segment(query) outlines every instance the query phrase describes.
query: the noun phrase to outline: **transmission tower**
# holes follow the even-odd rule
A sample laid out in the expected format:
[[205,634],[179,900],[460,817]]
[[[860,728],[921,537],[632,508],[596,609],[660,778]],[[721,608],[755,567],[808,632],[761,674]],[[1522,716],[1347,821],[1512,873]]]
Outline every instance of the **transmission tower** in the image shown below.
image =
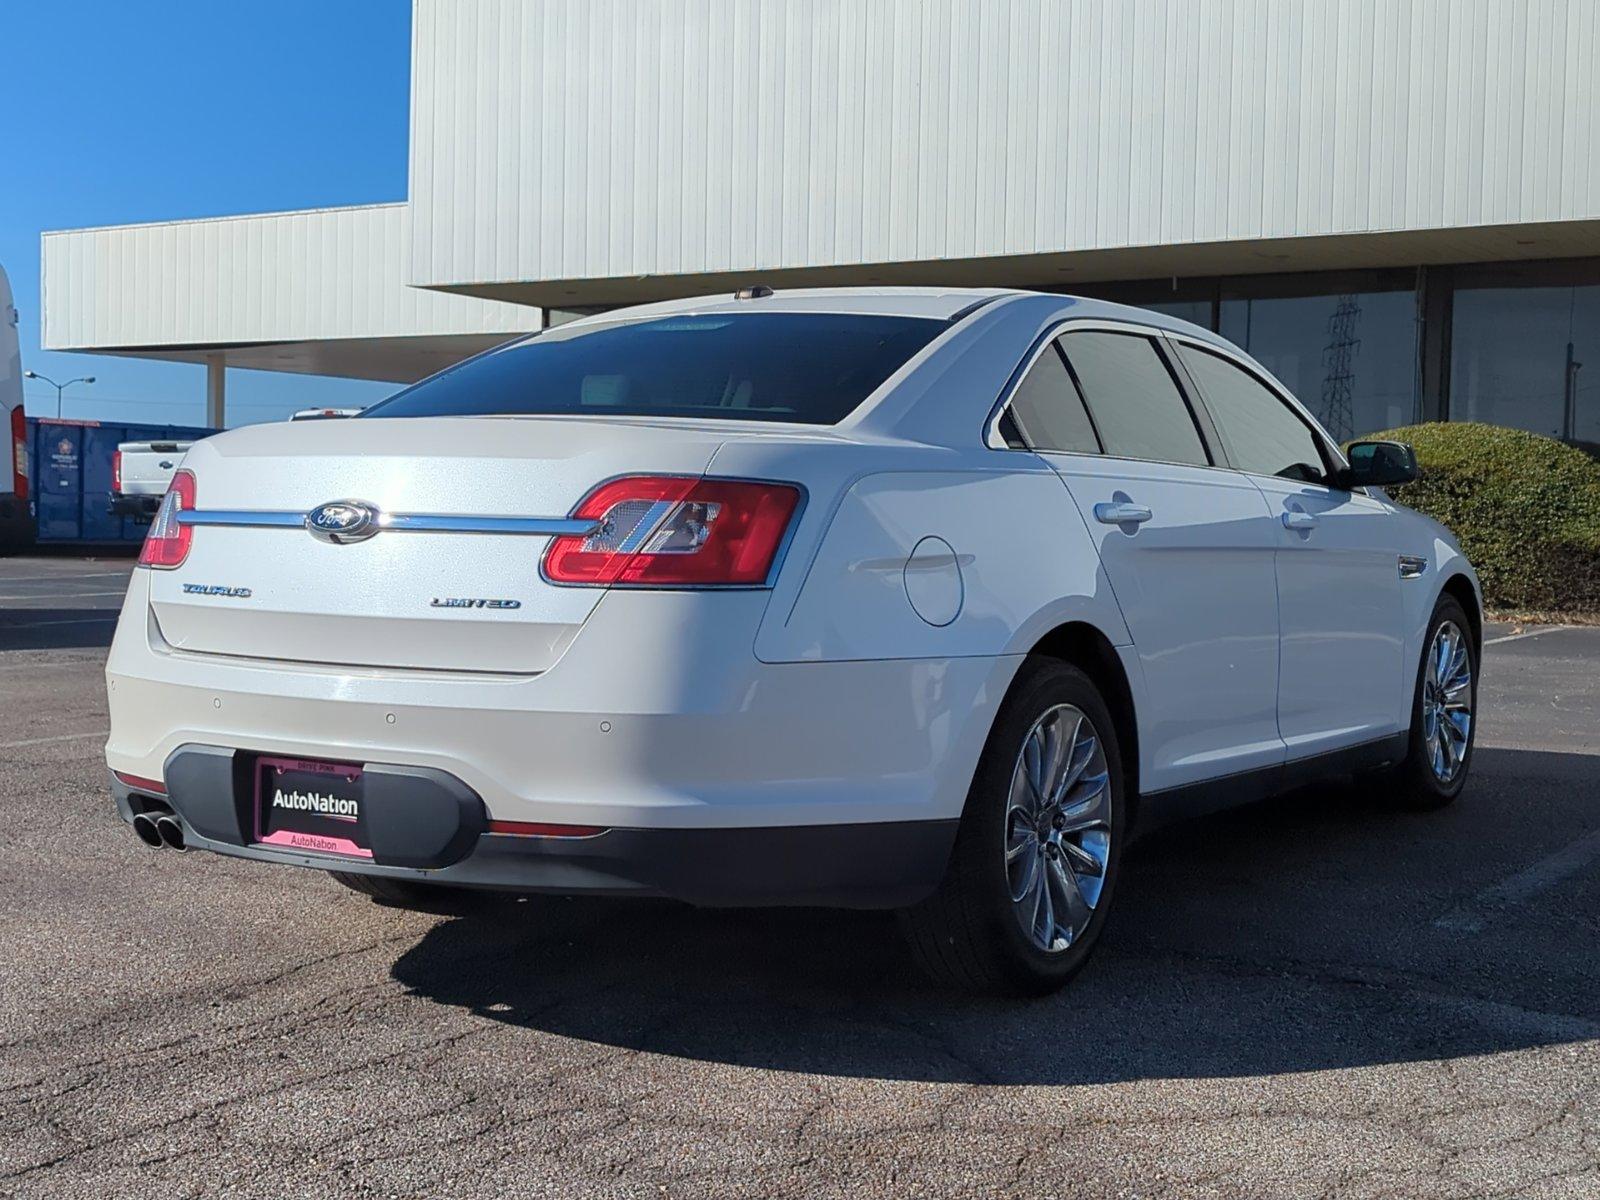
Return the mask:
[[1343,294],[1328,321],[1329,342],[1323,353],[1323,363],[1326,370],[1321,395],[1320,416],[1326,428],[1341,442],[1354,435],[1353,394],[1354,377],[1353,361],[1361,343],[1355,333],[1362,309],[1355,294]]

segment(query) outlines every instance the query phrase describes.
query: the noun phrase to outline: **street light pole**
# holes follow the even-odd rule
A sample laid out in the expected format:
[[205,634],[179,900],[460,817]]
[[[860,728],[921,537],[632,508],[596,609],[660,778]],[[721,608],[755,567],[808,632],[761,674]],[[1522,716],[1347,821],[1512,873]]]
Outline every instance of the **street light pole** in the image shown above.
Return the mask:
[[57,419],[60,420],[62,416],[62,394],[66,388],[78,383],[91,384],[95,383],[95,377],[82,377],[61,383],[55,381],[32,370],[24,371],[24,377],[30,379],[37,379],[55,387],[57,391]]

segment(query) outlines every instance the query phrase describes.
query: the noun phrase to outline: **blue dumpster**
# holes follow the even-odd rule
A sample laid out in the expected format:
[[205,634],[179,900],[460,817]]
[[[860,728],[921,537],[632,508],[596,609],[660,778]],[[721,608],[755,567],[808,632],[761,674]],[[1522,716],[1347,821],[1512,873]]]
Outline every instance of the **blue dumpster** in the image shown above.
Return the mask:
[[217,431],[204,428],[157,425],[130,425],[85,421],[29,418],[28,423],[31,493],[39,543],[97,543],[138,542],[144,538],[147,523],[113,515],[108,512],[112,483],[112,455],[120,443],[129,441],[198,440]]

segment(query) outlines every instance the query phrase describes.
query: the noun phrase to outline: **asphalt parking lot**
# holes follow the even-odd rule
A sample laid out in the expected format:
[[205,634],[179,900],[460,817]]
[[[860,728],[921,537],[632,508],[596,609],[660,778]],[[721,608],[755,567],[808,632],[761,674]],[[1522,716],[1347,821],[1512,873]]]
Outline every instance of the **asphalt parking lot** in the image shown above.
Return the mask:
[[0,560],[0,869],[7,906],[0,961],[0,1196],[60,1197],[240,1195],[505,1196],[1598,1197],[1600,1181],[1600,629],[1494,628],[1486,656],[1475,774],[1459,804],[1437,815],[1398,815],[1353,787],[1327,788],[1157,834],[1130,851],[1118,904],[1097,957],[1067,992],[1038,1003],[998,1003],[942,994],[916,977],[887,916],[807,911],[698,911],[668,903],[539,899],[491,903],[467,914],[426,915],[377,907],[313,873],[143,847],[115,818],[103,781],[102,661],[129,562],[33,557]]

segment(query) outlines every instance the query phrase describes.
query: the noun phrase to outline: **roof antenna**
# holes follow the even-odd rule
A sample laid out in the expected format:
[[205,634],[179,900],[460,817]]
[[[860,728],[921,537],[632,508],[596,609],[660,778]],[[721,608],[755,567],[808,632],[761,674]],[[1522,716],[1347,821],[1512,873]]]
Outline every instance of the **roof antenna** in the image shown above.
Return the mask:
[[774,294],[774,290],[768,286],[757,284],[744,287],[735,292],[734,298],[738,300],[751,300],[769,297]]

